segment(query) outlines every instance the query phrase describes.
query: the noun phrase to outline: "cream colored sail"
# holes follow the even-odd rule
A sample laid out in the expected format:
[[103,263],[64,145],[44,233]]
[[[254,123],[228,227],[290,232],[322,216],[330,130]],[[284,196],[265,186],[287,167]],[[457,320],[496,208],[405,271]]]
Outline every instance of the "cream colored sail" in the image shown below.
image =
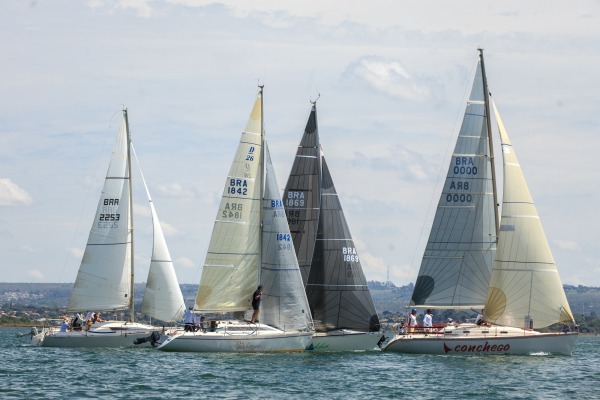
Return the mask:
[[485,315],[490,322],[501,325],[525,328],[542,328],[558,322],[574,322],[558,272],[535,206],[516,156],[495,104],[492,103],[498,125],[503,153],[504,175],[504,186],[501,223],[497,250],[488,294],[485,306]]
[[128,166],[128,149],[129,141],[124,110],[124,115],[113,151],[107,174],[85,250],[67,309],[68,312],[101,311],[129,308],[131,297],[131,239],[130,191],[129,186],[130,173]]
[[[178,320],[182,317],[185,309],[185,305],[183,297],[175,272],[174,267],[158,217],[143,174],[139,168],[140,173],[149,202],[151,211],[153,228],[153,244],[151,261],[140,312],[153,318],[167,322]],[[132,150],[135,156],[135,152],[132,145]]]
[[251,297],[258,284],[260,269],[260,245],[261,239],[260,214],[262,190],[262,166],[263,161],[262,146],[262,94],[259,92],[245,129],[242,133],[235,157],[226,180],[223,194],[215,221],[196,299],[196,308],[205,311],[242,311],[251,307]]

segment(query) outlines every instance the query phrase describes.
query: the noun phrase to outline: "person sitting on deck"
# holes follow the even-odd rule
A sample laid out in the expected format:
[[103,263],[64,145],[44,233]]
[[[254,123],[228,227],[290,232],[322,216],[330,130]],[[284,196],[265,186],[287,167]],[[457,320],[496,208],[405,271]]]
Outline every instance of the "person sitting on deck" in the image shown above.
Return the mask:
[[92,323],[95,323],[102,322],[102,320],[99,315],[98,313],[94,313],[92,319]]

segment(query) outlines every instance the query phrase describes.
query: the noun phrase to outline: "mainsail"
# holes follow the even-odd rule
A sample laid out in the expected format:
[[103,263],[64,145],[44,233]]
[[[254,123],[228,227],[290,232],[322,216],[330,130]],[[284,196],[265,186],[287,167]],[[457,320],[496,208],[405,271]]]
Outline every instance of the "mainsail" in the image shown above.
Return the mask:
[[263,253],[261,271],[261,281],[264,291],[264,298],[261,305],[262,311],[261,322],[268,325],[284,330],[294,329],[298,330],[312,328],[312,320],[290,232],[266,142],[264,146],[265,151],[266,183],[263,205],[263,220],[262,247]]
[[488,127],[485,100],[486,95],[481,61],[479,62],[462,124],[453,154],[426,247],[410,304],[418,307],[459,309],[482,308],[487,295],[493,259],[496,248],[496,211],[494,205],[494,200]]
[[85,250],[67,308],[67,312],[81,312],[90,310],[103,311],[129,308],[133,298],[132,287],[132,229],[130,197],[129,135],[126,118],[126,110],[113,151],[107,174]]
[[316,114],[316,105],[313,105],[305,130],[300,143],[284,193],[284,204],[293,241],[301,271],[304,284],[308,282],[308,277],[312,261],[319,218],[320,193],[321,181],[321,167],[320,148]]
[[492,102],[498,126],[503,154],[504,176],[504,185],[501,223],[497,250],[484,312],[488,320],[496,324],[535,329],[545,327],[557,322],[574,322],[559,275],[540,220],[516,155],[495,104]]
[[263,179],[261,166],[263,162],[262,135],[262,91],[256,100],[245,128],[242,133],[235,157],[229,172],[216,218],[206,258],[196,299],[196,309],[216,312],[243,311],[249,309],[251,295],[259,283],[261,234],[261,208]]
[[[149,201],[152,218],[153,232],[153,244],[151,260],[146,284],[140,312],[151,317],[159,320],[168,322],[177,320],[181,318],[185,309],[185,305],[182,293],[178,283],[173,264],[157,214],[145,180],[140,167],[139,169],[142,181]],[[135,151],[132,145],[132,150],[135,155]]]

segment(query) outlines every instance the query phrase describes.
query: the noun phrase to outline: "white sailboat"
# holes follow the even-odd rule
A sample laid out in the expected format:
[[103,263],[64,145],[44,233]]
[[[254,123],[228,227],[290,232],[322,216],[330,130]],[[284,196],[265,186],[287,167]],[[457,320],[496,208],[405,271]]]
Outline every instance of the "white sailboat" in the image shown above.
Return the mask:
[[[91,230],[67,309],[68,313],[103,312],[114,312],[120,310],[129,310],[130,317],[128,321],[111,320],[93,323],[89,326],[75,327],[63,332],[54,327],[46,327],[38,334],[32,337],[32,344],[47,347],[132,347],[136,339],[148,337],[157,327],[135,322],[133,282],[134,273],[133,254],[133,227],[131,165],[132,146],[129,131],[127,110],[123,110],[123,118],[115,145]],[[181,317],[184,307],[184,301],[176,278],[171,260],[155,209],[144,181],[150,203],[154,233],[153,253],[141,311],[152,318],[171,322]]]
[[[411,302],[412,307],[436,309],[483,309],[483,324],[448,324],[439,328],[418,328],[411,334],[395,336],[385,347],[385,351],[413,353],[460,355],[477,354],[521,354],[544,353],[571,354],[578,334],[568,326],[575,324],[557,269],[537,212],[513,148],[494,104],[494,108],[503,154],[504,176],[502,215],[498,220],[496,187],[491,136],[490,102],[482,50],[480,48],[478,67],[462,125],[421,265]],[[563,331],[543,333],[536,330],[558,323],[564,324]]]
[[264,135],[263,122],[263,93],[262,85],[243,133],[227,178],[203,269],[194,309],[206,313],[230,313],[239,318],[240,314],[251,312],[251,296],[259,284],[263,286],[263,296],[260,315],[256,324],[242,319],[226,319],[207,321],[207,327],[196,332],[181,332],[163,336],[157,348],[166,351],[209,352],[244,352],[303,351],[310,342],[313,333],[311,316],[287,222]]
[[379,320],[342,207],[320,145],[315,100],[312,107],[284,192],[284,204],[311,311],[315,324],[315,333],[311,344],[306,350],[319,351],[362,351],[375,350],[382,337]]

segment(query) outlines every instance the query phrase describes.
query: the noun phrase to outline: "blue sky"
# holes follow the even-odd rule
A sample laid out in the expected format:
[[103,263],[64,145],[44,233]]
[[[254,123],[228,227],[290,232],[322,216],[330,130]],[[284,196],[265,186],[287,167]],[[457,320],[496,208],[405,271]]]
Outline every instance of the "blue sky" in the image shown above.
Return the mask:
[[[310,108],[309,100],[317,98],[321,141],[368,279],[390,280],[401,286],[415,279],[451,150],[460,124],[478,47],[484,47],[489,85],[521,162],[564,283],[600,286],[599,224],[600,174],[596,154],[599,150],[600,32],[600,4],[596,2],[520,1],[403,2],[275,1],[126,0],[122,1],[11,0],[0,3],[0,259],[0,281],[72,282],[75,277],[118,128],[120,109],[128,107],[134,144],[168,241],[180,283],[197,283],[227,171],[257,91],[258,81],[265,84],[265,116],[268,141],[280,185],[285,184]],[[144,282],[149,262],[151,234],[149,211],[141,186],[136,189],[136,281]]]

